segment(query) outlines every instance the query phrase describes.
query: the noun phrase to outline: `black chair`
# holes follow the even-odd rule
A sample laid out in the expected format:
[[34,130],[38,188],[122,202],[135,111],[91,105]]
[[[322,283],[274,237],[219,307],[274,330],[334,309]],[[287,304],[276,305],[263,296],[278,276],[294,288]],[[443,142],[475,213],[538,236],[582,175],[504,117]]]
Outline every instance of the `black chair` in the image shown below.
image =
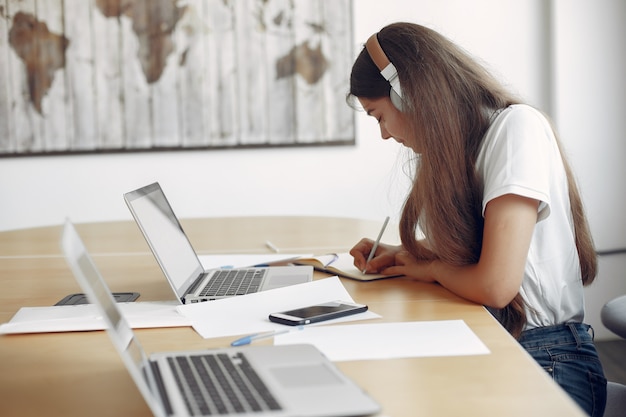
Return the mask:
[[626,339],[626,295],[623,295],[608,302],[604,305],[601,311],[601,320],[605,327],[621,337]]
[[[626,339],[626,295],[616,298],[606,303],[601,310],[601,320],[605,327],[621,337]],[[607,384],[607,403],[604,417],[622,417],[626,416],[626,385],[609,381]]]

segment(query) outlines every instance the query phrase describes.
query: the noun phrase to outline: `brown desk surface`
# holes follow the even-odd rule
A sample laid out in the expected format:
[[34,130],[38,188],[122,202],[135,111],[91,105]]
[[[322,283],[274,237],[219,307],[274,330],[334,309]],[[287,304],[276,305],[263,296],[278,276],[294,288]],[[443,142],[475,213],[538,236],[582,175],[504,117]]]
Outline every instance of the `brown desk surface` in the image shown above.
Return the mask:
[[[368,304],[373,311],[382,315],[382,322],[463,319],[491,351],[490,355],[342,362],[337,365],[382,405],[384,416],[584,416],[569,398],[481,306],[462,300],[440,287],[402,278],[362,283],[342,278],[344,285],[356,301]],[[105,333],[105,331],[0,336],[0,416],[85,416],[149,416],[149,411]],[[270,253],[264,244],[268,240],[285,252],[312,253],[348,250],[359,238],[377,236],[380,222],[340,218],[308,217],[260,217],[256,218],[183,219],[182,223],[198,253]],[[81,292],[60,254],[59,241],[61,226],[0,232],[0,323],[8,322],[21,306],[45,306],[53,304],[69,293]],[[135,224],[131,221],[76,225],[112,291],[139,291],[141,301],[173,299],[172,292]],[[203,339],[190,328],[137,329],[138,337],[147,351],[202,349],[228,345],[232,339]],[[387,240],[394,239],[395,231],[391,226],[386,233]]]

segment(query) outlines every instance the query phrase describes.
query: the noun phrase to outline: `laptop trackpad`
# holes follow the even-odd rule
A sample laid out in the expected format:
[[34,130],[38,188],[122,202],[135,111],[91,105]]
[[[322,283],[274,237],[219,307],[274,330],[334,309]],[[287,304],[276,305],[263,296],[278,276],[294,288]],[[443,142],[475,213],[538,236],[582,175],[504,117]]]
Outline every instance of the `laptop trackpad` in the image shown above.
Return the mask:
[[327,386],[330,384],[341,384],[342,380],[323,364],[317,364],[317,365],[278,367],[269,370],[283,386],[287,388],[303,388],[319,386]]
[[302,274],[290,274],[288,275],[280,275],[272,276],[264,289],[268,289],[279,288],[300,283],[305,283],[309,281],[309,276]]

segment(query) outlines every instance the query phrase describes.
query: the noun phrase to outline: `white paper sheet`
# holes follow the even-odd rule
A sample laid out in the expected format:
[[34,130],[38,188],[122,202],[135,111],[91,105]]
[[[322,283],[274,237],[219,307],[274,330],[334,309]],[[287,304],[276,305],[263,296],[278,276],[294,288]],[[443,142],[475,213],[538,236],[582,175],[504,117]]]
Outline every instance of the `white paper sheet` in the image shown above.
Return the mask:
[[[23,307],[14,315],[10,322],[0,325],[0,334],[61,332],[103,330],[105,325],[95,306],[90,304],[67,306]],[[177,303],[130,302],[132,303],[118,303],[124,316],[132,328],[181,327],[190,326],[189,320],[176,311]]]
[[275,337],[274,341],[275,345],[306,343],[313,344],[327,356],[331,361],[341,361],[421,357],[478,355],[489,354],[489,350],[467,325],[463,320],[404,322],[390,323],[356,324],[309,328],[305,331],[289,333]]
[[313,256],[309,254],[212,254],[208,255],[198,255],[199,259],[205,269],[228,268],[238,268],[272,264],[280,262],[286,262],[300,257]]
[[[334,300],[353,301],[353,300],[337,276],[305,283],[241,296],[201,303],[182,305],[177,308],[182,315],[188,318],[194,328],[202,337],[207,338],[243,335],[266,331],[285,329],[285,325],[277,324],[269,321],[268,316],[272,313]],[[378,314],[369,311],[316,324],[326,324],[349,321],[379,318]],[[306,325],[307,328],[314,325]]]

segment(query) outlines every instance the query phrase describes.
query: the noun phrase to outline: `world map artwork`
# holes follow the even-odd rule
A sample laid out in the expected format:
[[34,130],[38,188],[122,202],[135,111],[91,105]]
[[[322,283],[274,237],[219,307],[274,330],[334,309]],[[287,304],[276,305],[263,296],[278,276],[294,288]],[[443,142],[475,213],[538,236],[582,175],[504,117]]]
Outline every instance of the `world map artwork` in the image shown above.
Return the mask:
[[[0,113],[22,112],[0,126],[0,133],[9,133],[10,140],[0,140],[0,153],[7,154],[134,149],[284,145],[338,142],[353,143],[353,122],[348,108],[339,121],[328,120],[324,129],[317,127],[308,133],[302,126],[314,126],[314,121],[306,121],[296,109],[298,104],[313,104],[324,114],[335,113],[346,94],[334,91],[336,85],[346,81],[351,54],[351,21],[349,1],[313,0],[300,10],[288,1],[229,0],[186,2],[175,0],[91,0],[80,11],[60,10],[65,19],[60,26],[30,10],[0,11],[7,24],[7,43],[18,61],[0,68],[0,85],[3,71],[10,82],[0,92],[9,91],[8,105],[3,108],[0,100]],[[267,108],[273,103],[281,109],[292,108],[293,121],[277,119],[275,115],[244,115],[248,111],[246,87],[275,96],[258,99]],[[149,128],[133,133],[130,118],[143,117]],[[78,22],[68,26],[69,13],[83,13],[92,25]],[[173,121],[163,119],[159,106],[173,99],[176,105],[168,104]],[[35,120],[41,129],[21,129],[18,122],[26,119]],[[125,132],[127,137],[113,139],[105,128],[110,121],[118,134]],[[69,116],[86,121],[51,123],[50,118]],[[184,110],[193,100],[202,108],[193,115]],[[18,101],[21,87],[27,92],[28,103]],[[87,70],[90,75],[74,80],[79,70]],[[82,126],[83,132],[76,131],[71,124]],[[199,91],[195,91],[190,77],[194,78]],[[223,104],[216,108],[216,94]],[[85,87],[95,92],[90,99]],[[170,131],[159,132],[160,125]]]
[[50,32],[45,22],[40,22],[31,14],[19,12],[14,16],[12,26],[9,35],[9,43],[23,62],[27,76],[30,99],[36,110],[41,114],[41,101],[51,86],[55,71],[65,66],[65,51],[69,43],[68,39],[61,35],[55,34]]

